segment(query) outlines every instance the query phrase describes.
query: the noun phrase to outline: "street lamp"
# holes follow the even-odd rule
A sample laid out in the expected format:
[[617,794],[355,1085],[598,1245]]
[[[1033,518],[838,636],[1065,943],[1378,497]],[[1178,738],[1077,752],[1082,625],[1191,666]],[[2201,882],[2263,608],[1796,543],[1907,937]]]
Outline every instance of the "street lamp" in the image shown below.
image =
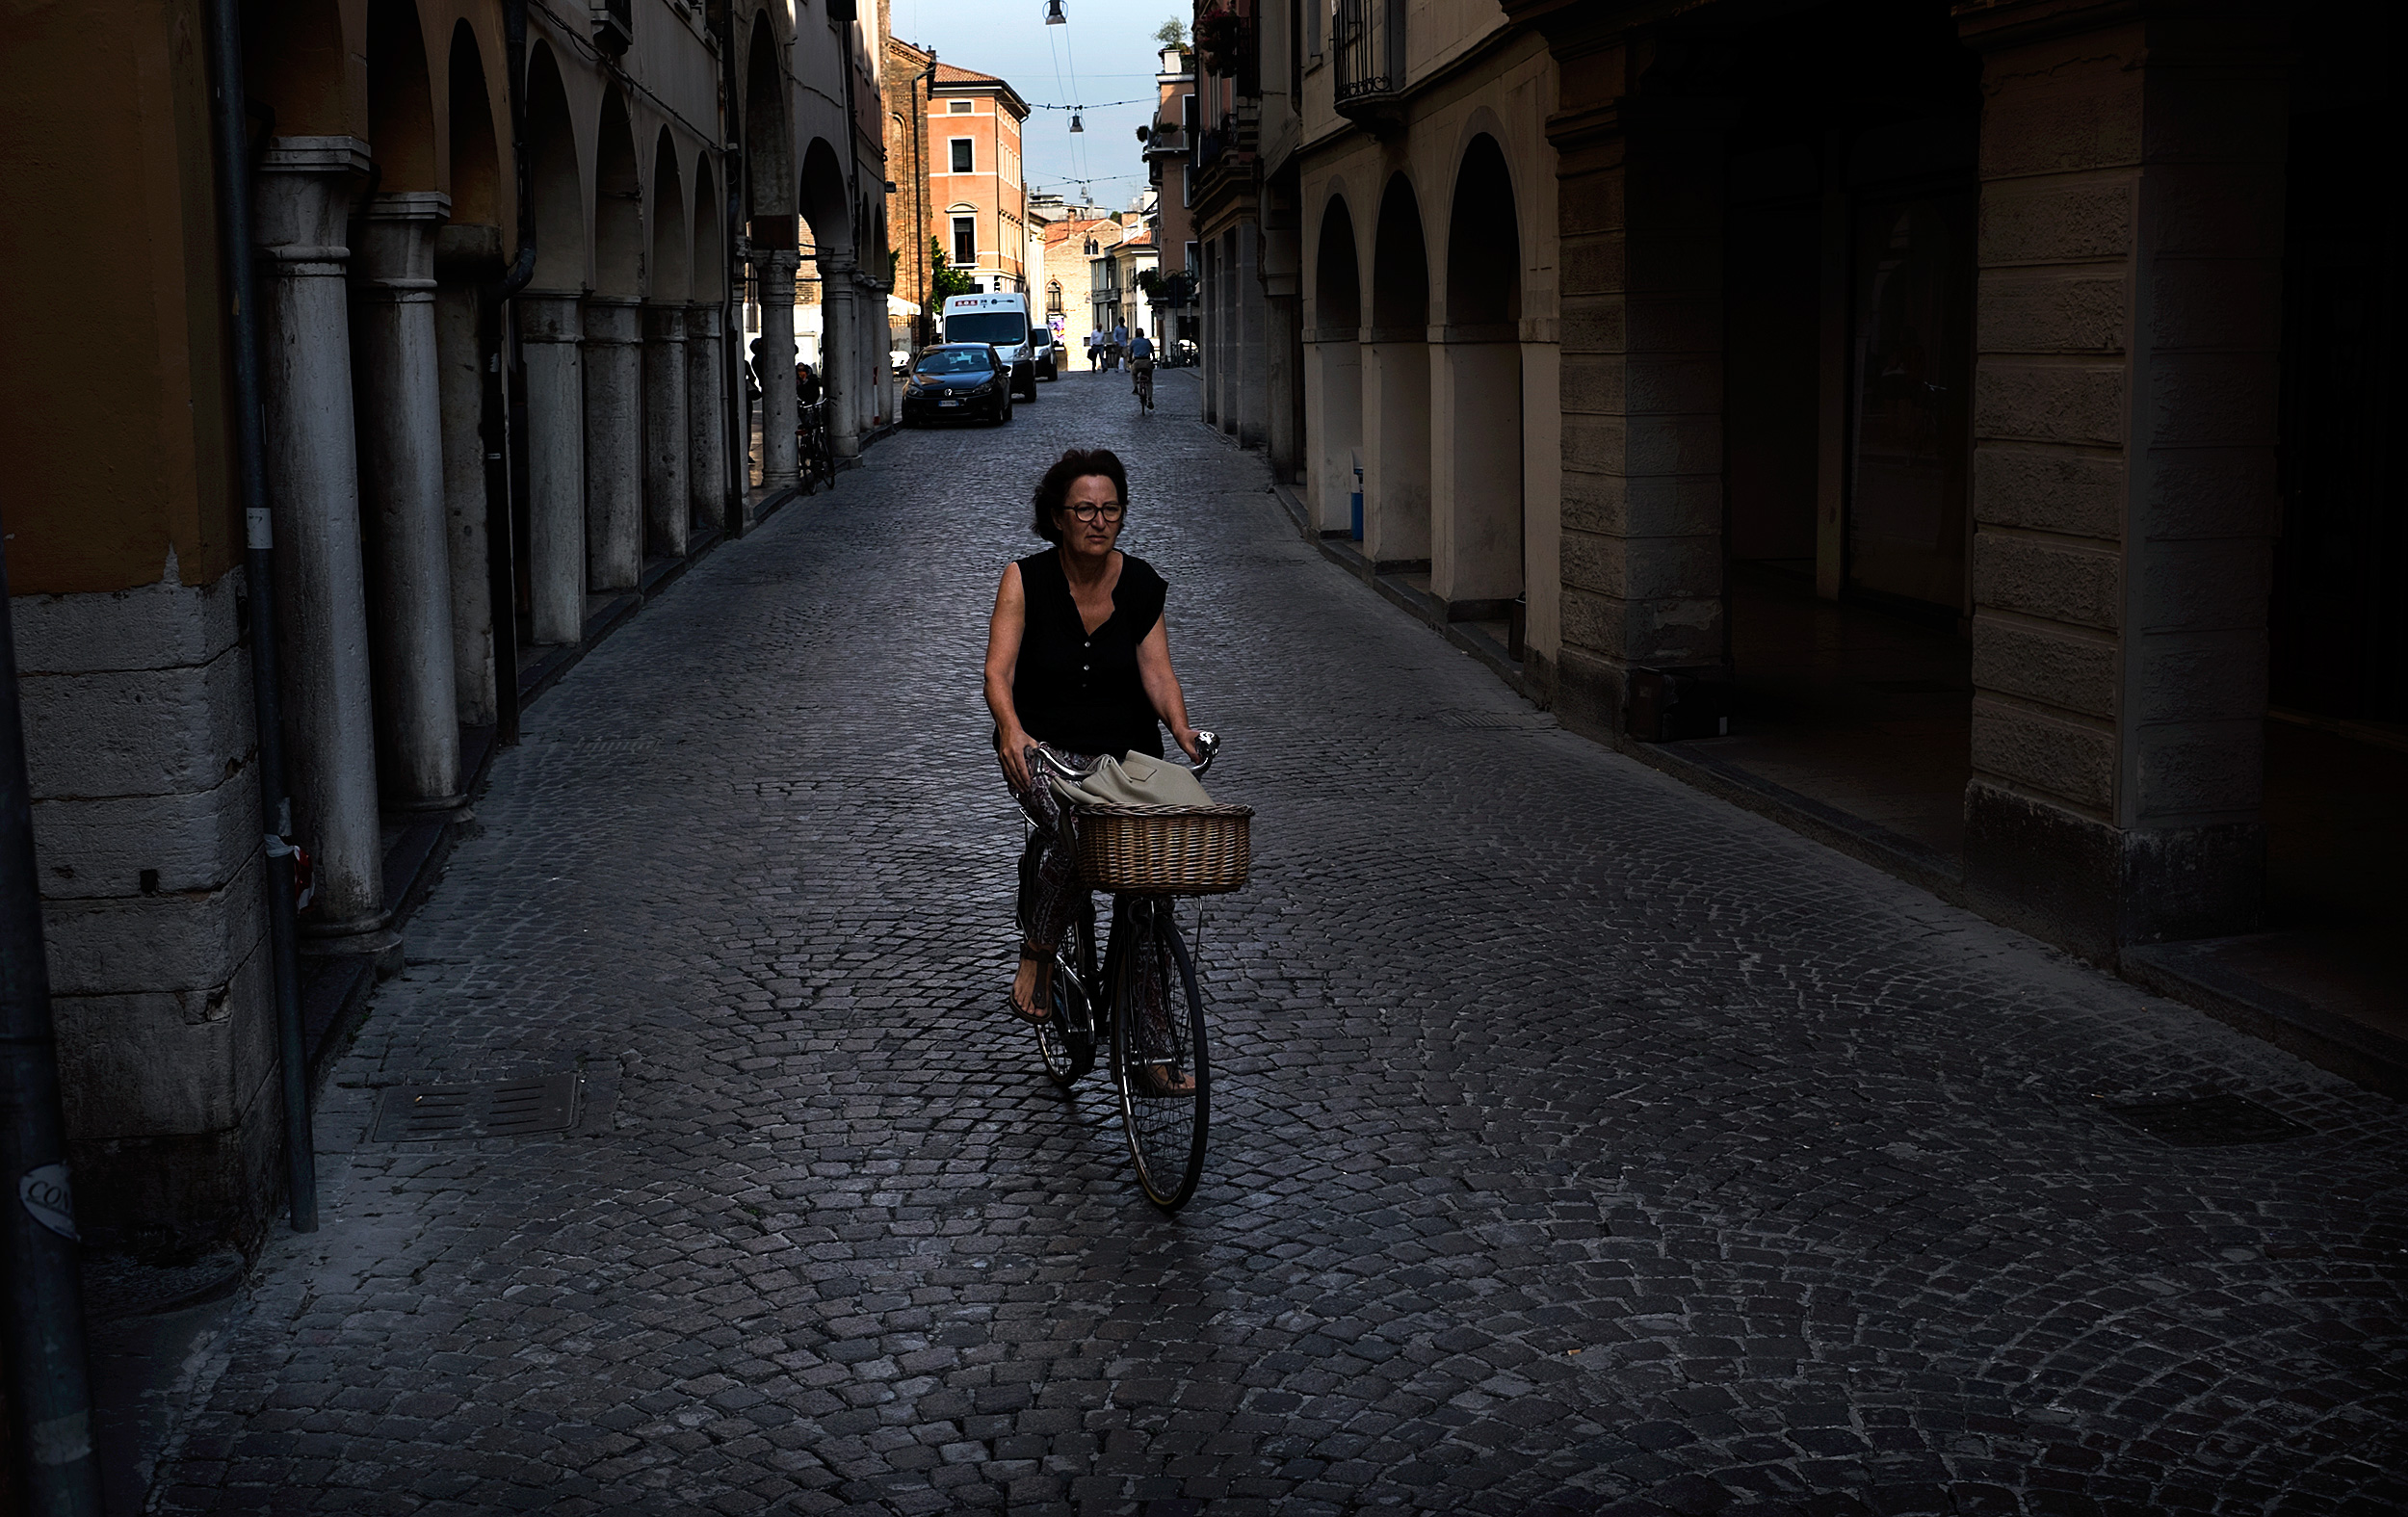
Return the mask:
[[1072,134],[1084,134],[1084,129],[1080,114],[1074,111],[1069,129]]
[[1045,25],[1066,25],[1066,15],[1064,8],[1064,0],[1047,0],[1045,15]]

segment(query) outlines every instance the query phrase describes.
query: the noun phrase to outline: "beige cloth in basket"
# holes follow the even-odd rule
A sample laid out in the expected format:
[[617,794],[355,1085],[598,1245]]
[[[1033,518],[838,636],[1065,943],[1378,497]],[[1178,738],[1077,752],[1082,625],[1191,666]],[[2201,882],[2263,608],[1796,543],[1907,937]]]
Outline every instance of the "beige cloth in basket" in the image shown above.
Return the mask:
[[1124,806],[1146,805],[1208,806],[1215,803],[1187,768],[1134,751],[1122,759],[1104,757],[1095,772],[1076,786],[1054,775],[1055,788],[1071,805],[1093,804]]

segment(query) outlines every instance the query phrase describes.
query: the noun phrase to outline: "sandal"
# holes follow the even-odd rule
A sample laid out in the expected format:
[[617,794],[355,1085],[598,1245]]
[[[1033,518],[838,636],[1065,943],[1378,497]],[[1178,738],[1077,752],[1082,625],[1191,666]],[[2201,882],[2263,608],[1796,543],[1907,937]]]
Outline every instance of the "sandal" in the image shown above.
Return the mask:
[[1022,1005],[1010,994],[1006,995],[1007,1007],[1014,1017],[1033,1025],[1041,1025],[1050,1019],[1050,971],[1052,956],[1023,943],[1019,955],[1019,962],[1038,964],[1038,972],[1032,986],[1034,996],[1034,1008]]

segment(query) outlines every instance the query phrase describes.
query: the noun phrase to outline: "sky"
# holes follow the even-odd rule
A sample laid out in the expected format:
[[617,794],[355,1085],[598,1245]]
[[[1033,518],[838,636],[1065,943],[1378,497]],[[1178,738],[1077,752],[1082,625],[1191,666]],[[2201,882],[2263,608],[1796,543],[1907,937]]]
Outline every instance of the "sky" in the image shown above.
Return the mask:
[[[1147,186],[1136,132],[1154,117],[1159,46],[1153,35],[1166,19],[1185,17],[1191,7],[1180,0],[1063,0],[1068,24],[1052,28],[1043,23],[1044,0],[891,0],[890,27],[898,38],[918,46],[934,47],[941,61],[1002,77],[1034,108],[1024,130],[1023,160],[1029,187],[1111,208],[1123,208]],[[1081,106],[1082,135],[1069,133],[1071,112],[1040,106]]]

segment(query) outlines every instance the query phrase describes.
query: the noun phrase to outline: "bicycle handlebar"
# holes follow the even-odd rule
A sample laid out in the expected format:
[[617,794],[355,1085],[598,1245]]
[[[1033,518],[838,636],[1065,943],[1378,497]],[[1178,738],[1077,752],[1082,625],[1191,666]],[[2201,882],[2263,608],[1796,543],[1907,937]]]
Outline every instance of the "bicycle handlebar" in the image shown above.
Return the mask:
[[[1039,744],[1035,750],[1040,761],[1057,775],[1073,784],[1084,780],[1097,772],[1103,761],[1101,757],[1084,768],[1068,764],[1055,757],[1053,753]],[[1217,756],[1221,741],[1214,731],[1196,728],[1197,745],[1202,756],[1191,767],[1191,772],[1199,777],[1206,772]]]

